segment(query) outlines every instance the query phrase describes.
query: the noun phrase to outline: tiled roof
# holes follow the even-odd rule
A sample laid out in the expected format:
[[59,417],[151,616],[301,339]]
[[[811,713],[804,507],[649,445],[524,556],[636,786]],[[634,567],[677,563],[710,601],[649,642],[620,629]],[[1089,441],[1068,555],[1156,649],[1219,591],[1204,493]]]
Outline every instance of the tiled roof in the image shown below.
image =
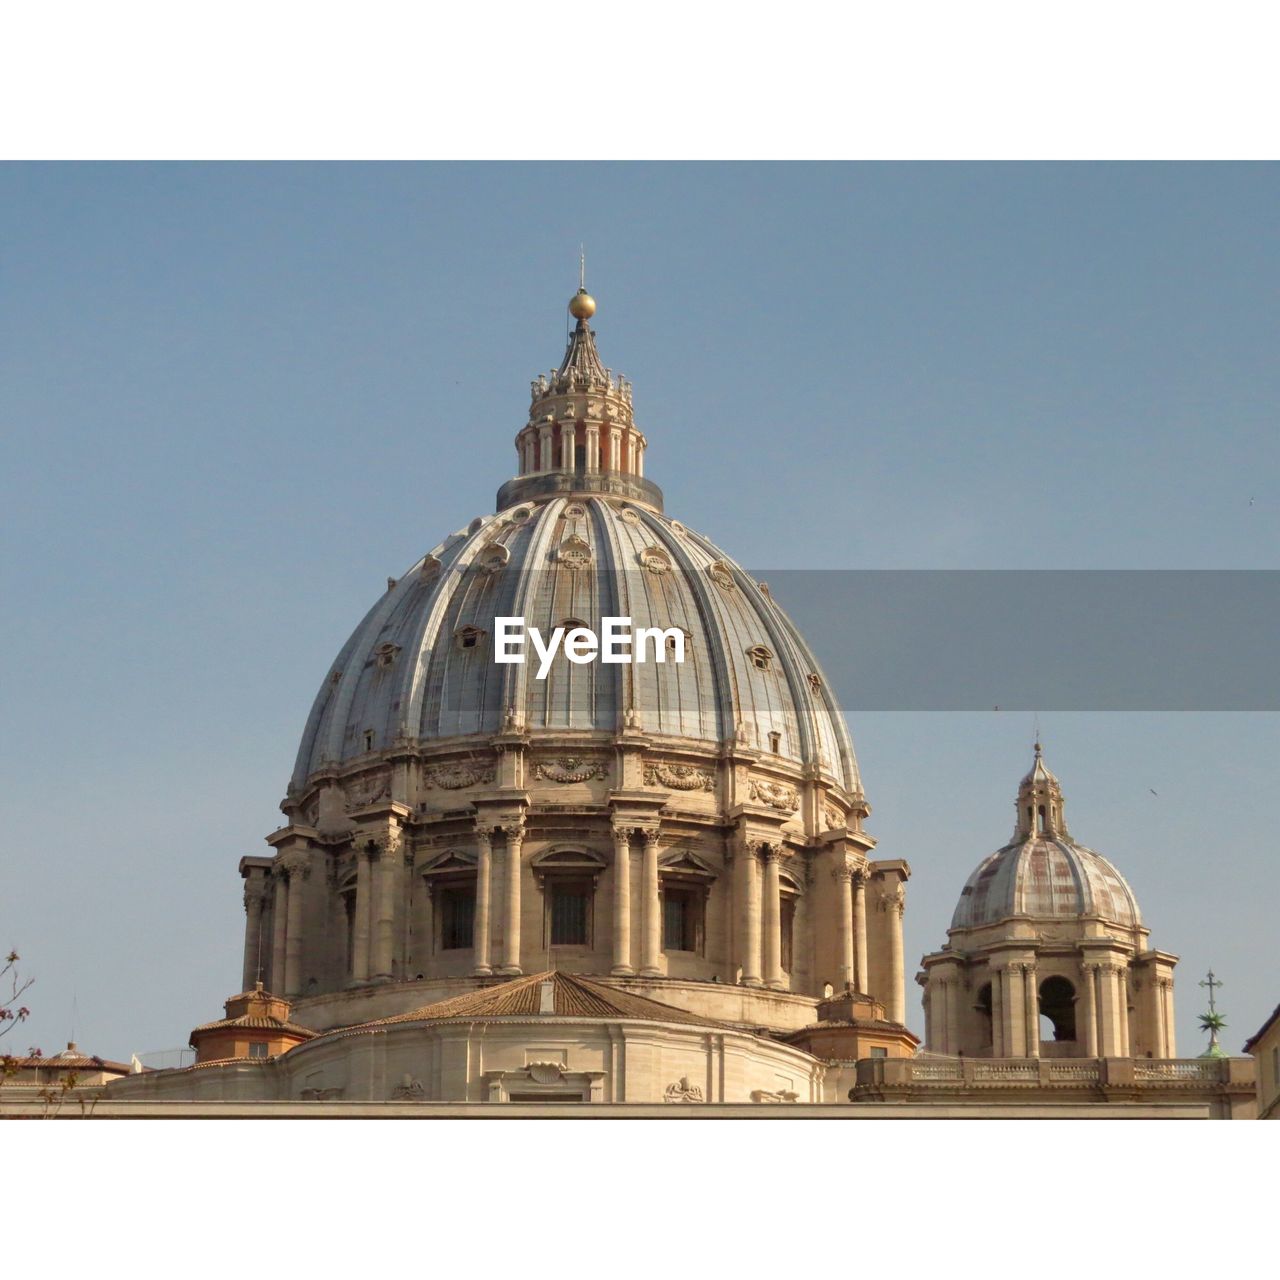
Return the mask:
[[730,1030],[729,1024],[717,1022],[666,1004],[605,985],[582,976],[548,971],[470,992],[411,1011],[335,1032],[369,1031],[404,1023],[460,1019],[538,1016],[543,1011],[543,984],[552,983],[552,1017],[643,1020]]
[[795,1031],[787,1032],[779,1038],[786,1042],[810,1032],[827,1029],[840,1029],[855,1028],[860,1030],[900,1034],[904,1034],[914,1040],[919,1040],[904,1025],[878,1019],[828,1019],[809,1024]]
[[1244,1053],[1252,1053],[1253,1047],[1267,1032],[1280,1016],[1280,1004],[1276,1008],[1257,1032],[1244,1044]]
[[219,1029],[236,1028],[247,1029],[268,1030],[295,1035],[303,1039],[310,1039],[317,1033],[302,1026],[267,1016],[247,1014],[234,1018],[226,1018],[196,1027],[192,1030],[192,1035]]
[[40,1068],[71,1072],[76,1071],[93,1071],[97,1070],[127,1074],[131,1071],[130,1065],[85,1055],[73,1055],[65,1053],[55,1055],[34,1057],[26,1056],[9,1058],[9,1065],[16,1069]]

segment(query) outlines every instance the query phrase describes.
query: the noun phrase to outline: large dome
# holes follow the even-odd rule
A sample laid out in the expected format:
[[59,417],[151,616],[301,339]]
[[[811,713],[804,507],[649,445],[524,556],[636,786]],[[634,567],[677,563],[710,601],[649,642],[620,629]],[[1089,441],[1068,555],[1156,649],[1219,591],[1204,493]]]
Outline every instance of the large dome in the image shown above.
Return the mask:
[[[528,422],[516,438],[520,473],[500,488],[496,512],[451,535],[389,585],[346,643],[323,681],[304,732],[292,781],[296,789],[316,774],[401,745],[497,734],[517,723],[524,732],[639,729],[646,734],[716,744],[732,741],[795,764],[859,797],[861,792],[854,752],[837,703],[807,645],[766,591],[710,541],[663,514],[662,491],[642,474],[647,441],[633,423],[630,384],[603,367],[586,321],[581,317],[560,367],[533,380]],[[683,663],[577,664],[560,655],[544,680],[528,665],[495,662],[495,618],[519,617],[548,637],[555,627],[577,624],[599,631],[603,617],[630,617],[633,627],[681,628],[686,635]]]
[[[300,786],[311,774],[396,743],[499,733],[513,708],[527,729],[616,731],[629,719],[646,733],[718,743],[732,738],[818,770],[852,793],[860,791],[855,755],[839,709],[811,651],[766,591],[708,540],[645,505],[584,494],[522,502],[448,537],[392,584],[342,648],[316,698],[298,754],[293,783]],[[633,627],[682,628],[686,634],[684,663],[577,664],[560,655],[543,681],[530,664],[497,664],[493,652],[494,618],[519,615],[544,634],[575,621],[597,629],[603,616],[630,616]]]
[[[325,674],[307,722],[270,858],[245,858],[245,979],[299,1000],[297,1019],[314,1030],[418,1007],[498,977],[563,968],[635,984],[642,994],[659,985],[750,1025],[805,1026],[824,990],[849,987],[882,1003],[890,1021],[902,1021],[901,917],[908,867],[901,859],[875,860],[855,755],[836,699],[810,650],[768,591],[712,543],[665,514],[661,490],[643,474],[648,440],[635,424],[630,384],[602,365],[588,321],[595,304],[582,288],[570,304],[576,323],[560,366],[533,379],[526,421],[516,433],[517,473],[500,486],[493,515],[477,516],[389,582]],[[783,1015],[742,996],[758,988],[801,1000]]]

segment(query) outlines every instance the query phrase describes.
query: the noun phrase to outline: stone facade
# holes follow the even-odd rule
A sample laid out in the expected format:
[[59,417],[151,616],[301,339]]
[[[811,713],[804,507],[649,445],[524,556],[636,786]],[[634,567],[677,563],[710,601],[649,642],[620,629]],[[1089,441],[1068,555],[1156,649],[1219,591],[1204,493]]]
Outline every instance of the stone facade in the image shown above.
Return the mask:
[[1254,1072],[1248,1059],[1149,1060],[1144,1058],[1055,1059],[923,1058],[908,1060],[862,1060],[856,1066],[856,1083],[848,1097],[857,1104],[894,1103],[918,1107],[973,1106],[1022,1106],[1029,1116],[1056,1104],[1106,1103],[1119,1119],[1135,1106],[1193,1105],[1204,1108],[1208,1119],[1252,1119],[1255,1114]]
[[1252,1055],[1256,1066],[1257,1114],[1260,1119],[1280,1119],[1280,1005],[1264,1025],[1244,1046],[1244,1051]]

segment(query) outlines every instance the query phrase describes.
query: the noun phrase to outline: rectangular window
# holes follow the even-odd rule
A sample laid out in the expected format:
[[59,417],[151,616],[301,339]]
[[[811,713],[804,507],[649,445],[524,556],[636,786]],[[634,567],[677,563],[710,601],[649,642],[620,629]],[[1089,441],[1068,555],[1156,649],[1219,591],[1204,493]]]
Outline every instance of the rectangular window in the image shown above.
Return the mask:
[[472,887],[455,887],[438,889],[441,917],[440,946],[442,950],[468,949],[473,947],[475,904],[475,893]]
[[873,1058],[886,1058],[888,1055],[887,1048],[876,1046],[870,1047],[870,1056]]
[[667,951],[700,952],[701,893],[694,889],[671,887],[663,889],[663,948]]
[[551,891],[551,921],[550,942],[552,946],[589,946],[588,925],[589,891],[584,885],[553,885]]
[[262,1042],[254,1042],[249,1044],[248,1049],[248,1056],[251,1058],[265,1058],[269,1056],[267,1043]]
[[794,898],[783,895],[781,902],[780,932],[781,936],[781,964],[784,971],[788,973],[794,972],[793,955],[794,922],[796,905]]

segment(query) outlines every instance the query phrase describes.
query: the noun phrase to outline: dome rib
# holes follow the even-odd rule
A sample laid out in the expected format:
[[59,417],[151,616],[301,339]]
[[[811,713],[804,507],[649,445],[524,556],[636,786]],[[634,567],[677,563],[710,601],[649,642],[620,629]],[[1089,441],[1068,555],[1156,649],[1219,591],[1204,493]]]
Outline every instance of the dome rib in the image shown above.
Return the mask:
[[[731,674],[732,669],[723,643],[721,630],[710,623],[716,612],[711,597],[712,587],[707,583],[705,569],[696,564],[688,549],[669,527],[654,516],[649,516],[646,527],[651,528],[676,565],[684,570],[684,585],[692,599],[708,642],[707,647],[708,660],[711,666],[712,698],[715,719],[710,735],[716,742],[723,742],[733,737],[736,729],[735,708],[738,700]],[[699,721],[701,725],[703,703],[699,697]]]

